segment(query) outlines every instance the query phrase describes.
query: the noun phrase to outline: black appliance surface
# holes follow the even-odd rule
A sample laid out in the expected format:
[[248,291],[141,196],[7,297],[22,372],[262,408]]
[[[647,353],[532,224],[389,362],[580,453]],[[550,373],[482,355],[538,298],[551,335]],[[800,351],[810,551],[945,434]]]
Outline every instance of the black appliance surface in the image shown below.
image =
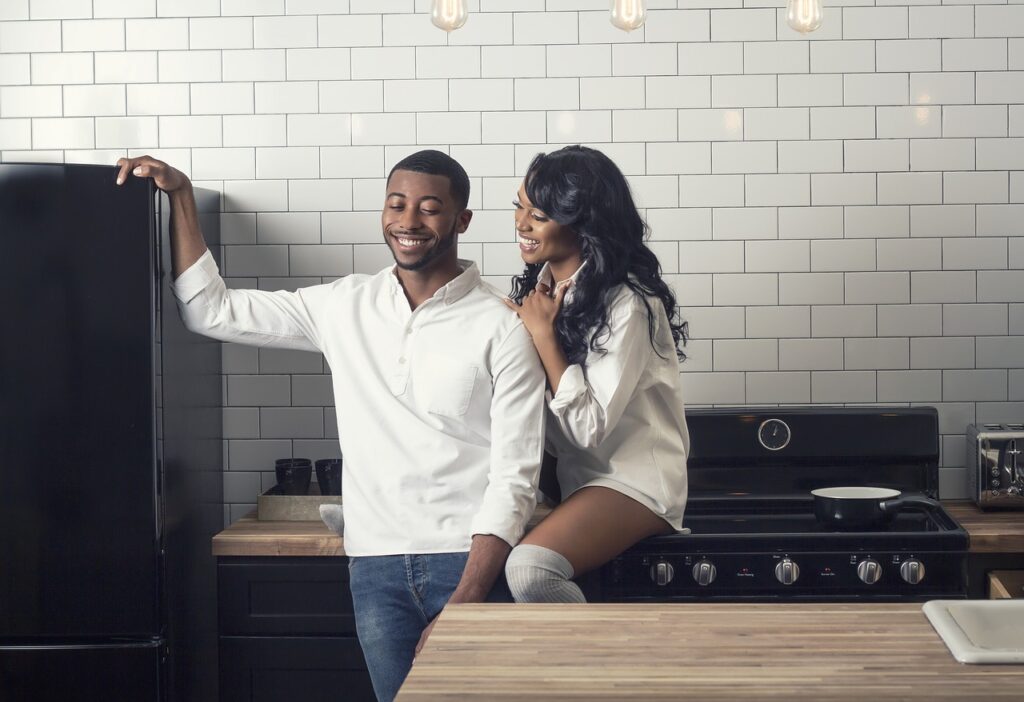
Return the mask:
[[[182,329],[161,264],[168,242],[162,240],[157,194],[150,180],[132,179],[118,188],[113,167],[53,164],[0,164],[0,294],[5,302],[0,321],[0,603],[0,698],[17,690],[36,690],[32,696],[14,695],[12,699],[65,699],[46,690],[75,689],[75,680],[94,681],[80,690],[108,690],[107,699],[158,700],[189,684],[168,667],[186,649],[215,650],[214,567],[208,541],[222,521],[220,381],[219,346]],[[191,670],[216,683],[215,659]],[[205,211],[219,210],[219,196],[199,190]],[[214,699],[216,687],[187,699]],[[208,234],[217,241],[217,223],[207,220]],[[184,639],[198,632],[197,619],[210,632]],[[101,661],[105,671],[88,677]]]
[[688,471],[691,498],[683,522],[689,532],[651,538],[636,545],[603,569],[600,584],[601,598],[608,601],[742,600],[761,601],[923,600],[938,597],[966,597],[966,556],[969,535],[946,511],[901,511],[891,523],[870,530],[838,531],[815,519],[811,489],[844,486],[889,487],[908,494],[937,498],[939,437],[936,411],[931,408],[842,408],[810,407],[690,410],[687,415],[692,442]]

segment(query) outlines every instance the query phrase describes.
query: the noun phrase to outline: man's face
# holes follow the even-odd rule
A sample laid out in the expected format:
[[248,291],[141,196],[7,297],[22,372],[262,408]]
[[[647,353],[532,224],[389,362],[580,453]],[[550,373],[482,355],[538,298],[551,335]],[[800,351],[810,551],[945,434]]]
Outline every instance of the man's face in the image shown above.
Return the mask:
[[388,182],[385,204],[382,214],[382,226],[385,240],[390,249],[399,268],[412,271],[429,269],[441,262],[453,262],[457,256],[455,244],[458,235],[466,230],[472,213],[467,210],[460,210],[450,190],[448,177],[396,169]]

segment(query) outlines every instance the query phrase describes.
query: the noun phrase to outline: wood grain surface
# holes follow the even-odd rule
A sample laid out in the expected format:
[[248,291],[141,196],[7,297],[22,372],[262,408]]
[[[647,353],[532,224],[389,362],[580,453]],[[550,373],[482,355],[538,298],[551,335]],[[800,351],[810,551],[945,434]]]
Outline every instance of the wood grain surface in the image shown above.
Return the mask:
[[[343,539],[334,534],[320,521],[278,521],[258,520],[254,510],[213,537],[212,542],[212,552],[214,556],[345,556]],[[551,509],[541,504],[537,509],[527,525],[529,530],[550,513]]]
[[[970,501],[943,501],[943,506],[970,534],[970,552],[991,553],[1024,553],[1024,511],[994,511],[984,512]],[[1024,690],[1020,697],[1024,701]]]
[[334,534],[321,521],[259,521],[253,511],[213,537],[212,548],[214,556],[344,556],[343,539]]
[[399,702],[430,700],[745,700],[753,699],[850,701],[879,700],[1024,700],[1024,666],[963,665],[956,662],[922,613],[921,604],[732,604],[450,605],[443,612],[398,696]]

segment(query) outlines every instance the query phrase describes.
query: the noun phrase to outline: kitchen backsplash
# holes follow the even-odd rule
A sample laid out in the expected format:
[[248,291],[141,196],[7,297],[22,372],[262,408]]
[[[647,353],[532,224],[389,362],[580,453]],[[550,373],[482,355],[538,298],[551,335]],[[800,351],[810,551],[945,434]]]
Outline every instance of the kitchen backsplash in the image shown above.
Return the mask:
[[[653,232],[651,243],[677,292],[692,333],[683,380],[688,404],[930,404],[941,412],[943,497],[965,496],[963,428],[970,422],[1024,417],[1024,4],[829,1],[821,29],[805,37],[788,28],[781,2],[729,0],[650,1],[646,27],[627,35],[608,23],[608,0],[477,0],[465,27],[449,35],[431,25],[426,0],[4,0],[0,5],[0,156],[3,160],[114,163],[120,156],[150,153],[182,169],[201,185],[223,191],[224,271],[231,285],[286,289],[380,269],[391,261],[378,229],[384,177],[393,162],[424,145],[444,149],[463,163],[472,177],[474,221],[459,250],[502,290],[520,267],[510,203],[534,153],[581,141],[605,150],[626,172]],[[226,521],[244,513],[273,481],[273,458],[292,455],[317,458],[337,455],[332,392],[324,362],[315,355],[225,345]]]

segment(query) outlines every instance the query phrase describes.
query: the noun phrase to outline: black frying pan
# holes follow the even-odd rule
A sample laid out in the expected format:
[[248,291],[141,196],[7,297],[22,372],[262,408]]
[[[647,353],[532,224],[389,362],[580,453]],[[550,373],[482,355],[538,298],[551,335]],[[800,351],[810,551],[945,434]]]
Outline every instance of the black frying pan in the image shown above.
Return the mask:
[[901,509],[908,507],[932,512],[939,507],[939,503],[928,498],[917,496],[901,496],[900,491],[886,488],[868,487],[832,487],[812,490],[815,515],[819,522],[840,529],[866,529],[882,526],[890,522]]

